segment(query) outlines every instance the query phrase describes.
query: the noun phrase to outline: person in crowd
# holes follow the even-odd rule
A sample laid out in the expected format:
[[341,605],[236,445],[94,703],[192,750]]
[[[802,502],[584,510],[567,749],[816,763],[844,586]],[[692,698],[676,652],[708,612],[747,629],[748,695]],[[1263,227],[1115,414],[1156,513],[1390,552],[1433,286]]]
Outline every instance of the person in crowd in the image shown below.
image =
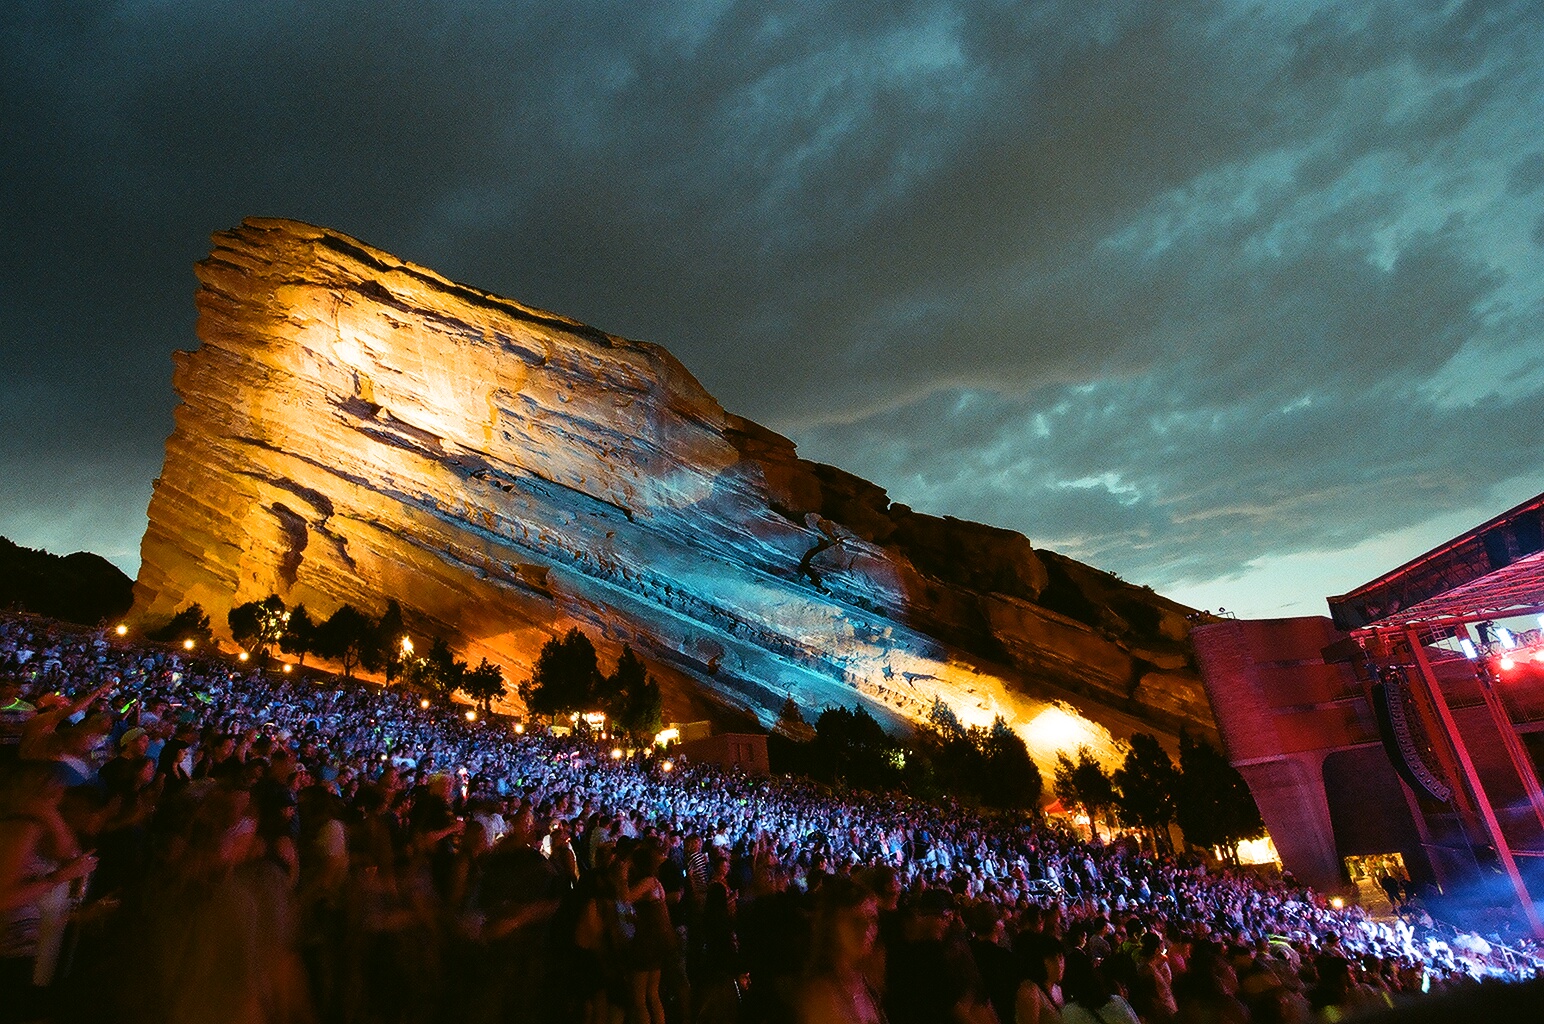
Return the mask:
[[1022,935],[1016,949],[1021,959],[1021,968],[1024,978],[1016,992],[1014,1018],[1015,1024],[1060,1024],[1063,999],[1061,984],[1066,964],[1065,946],[1053,935],[1043,932],[1031,932]]
[[878,932],[878,901],[866,887],[848,878],[836,878],[820,886],[812,927],[808,965],[797,996],[797,1019],[800,1024],[887,1024],[879,998],[860,967],[872,951]]
[[1067,954],[1062,987],[1065,1001],[1061,1013],[1063,1024],[1142,1024],[1137,1013],[1123,997],[1116,993],[1100,969],[1096,969],[1090,957],[1085,953],[1078,951]]
[[97,858],[81,850],[77,837],[59,813],[66,786],[66,771],[50,760],[22,760],[0,767],[0,1022],[31,1020],[45,1012],[44,996],[56,970],[73,890],[95,870]]

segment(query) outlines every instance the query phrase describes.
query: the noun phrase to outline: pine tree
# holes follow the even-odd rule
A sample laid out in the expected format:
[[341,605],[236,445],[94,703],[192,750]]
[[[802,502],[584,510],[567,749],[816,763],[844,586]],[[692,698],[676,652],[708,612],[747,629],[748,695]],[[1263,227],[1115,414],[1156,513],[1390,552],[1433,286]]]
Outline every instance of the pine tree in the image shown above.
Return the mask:
[[406,634],[402,611],[399,602],[393,599],[388,602],[387,608],[375,625],[373,643],[375,657],[389,685],[402,673],[409,652],[403,646]]
[[983,800],[988,805],[1004,809],[1028,809],[1038,805],[1043,785],[1039,770],[1029,753],[1022,737],[1011,728],[1002,716],[998,714],[989,730],[981,730],[982,775],[979,787]]
[[615,671],[603,681],[601,696],[607,713],[616,729],[631,736],[639,738],[656,734],[663,726],[662,696],[658,684],[647,672],[645,665],[629,646],[625,646]]
[[446,641],[436,636],[423,660],[418,680],[442,701],[448,703],[455,692],[465,688],[469,668],[465,661],[455,659]]
[[282,652],[296,657],[300,664],[304,664],[305,657],[314,650],[318,626],[312,619],[304,604],[299,604],[291,611],[278,644]]
[[521,685],[520,694],[531,714],[553,716],[596,710],[597,695],[601,678],[594,647],[586,635],[575,627],[562,637],[547,641],[539,653],[531,678]]
[[1122,764],[1112,773],[1112,780],[1117,790],[1116,802],[1125,824],[1150,830],[1154,838],[1155,848],[1170,848],[1169,825],[1174,821],[1176,792],[1179,784],[1179,773],[1169,756],[1155,736],[1144,733],[1133,734]]
[[1255,801],[1241,775],[1216,748],[1181,731],[1180,738],[1179,784],[1176,795],[1176,819],[1189,843],[1206,848],[1221,847],[1229,860],[1236,863],[1238,845],[1242,840],[1257,838],[1264,834],[1264,824]]
[[1097,834],[1095,823],[1100,812],[1108,808],[1113,802],[1113,788],[1109,776],[1087,745],[1080,745],[1077,751],[1077,760],[1073,761],[1065,752],[1059,752],[1053,780],[1054,792],[1063,803],[1082,808],[1089,819],[1091,831]]

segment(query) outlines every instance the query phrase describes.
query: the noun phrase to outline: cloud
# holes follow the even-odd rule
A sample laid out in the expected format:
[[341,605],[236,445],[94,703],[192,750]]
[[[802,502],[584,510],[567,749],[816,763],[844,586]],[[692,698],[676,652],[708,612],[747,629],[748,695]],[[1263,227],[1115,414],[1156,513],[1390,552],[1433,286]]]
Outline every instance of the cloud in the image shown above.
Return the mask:
[[[1022,528],[1034,538],[1156,584],[1237,575],[1259,558],[1344,545],[1444,514],[1499,485],[1528,451],[1540,411],[1544,153],[1544,16],[1535,4],[912,3],[866,8],[701,1],[649,10],[602,2],[541,9],[497,4],[18,5],[1,34],[0,192],[9,213],[0,259],[0,339],[10,372],[0,383],[0,473],[24,482],[28,509],[75,508],[35,467],[101,467],[78,543],[137,532],[171,408],[169,351],[193,345],[190,265],[206,251],[208,234],[254,214],[298,217],[336,227],[449,276],[671,348],[726,406],[793,434],[809,453],[870,477],[920,507]],[[37,534],[46,518],[0,507],[0,532]]]

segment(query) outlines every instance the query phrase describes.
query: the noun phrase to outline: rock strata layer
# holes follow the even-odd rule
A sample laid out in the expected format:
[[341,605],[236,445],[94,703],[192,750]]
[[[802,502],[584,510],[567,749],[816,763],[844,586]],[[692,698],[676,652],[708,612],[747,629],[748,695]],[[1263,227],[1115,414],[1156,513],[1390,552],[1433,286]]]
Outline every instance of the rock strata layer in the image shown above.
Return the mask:
[[1064,701],[1115,731],[1215,729],[1187,642],[1186,608],[996,528],[916,513],[850,473],[800,459],[789,439],[724,410],[667,351],[464,286],[332,231],[289,221],[252,219],[215,237],[213,253],[197,266],[200,347],[176,355],[177,421],[151,503],[135,600],[139,616],[156,619],[196,600],[222,625],[227,608],[274,592],[323,616],[345,601],[376,613],[394,596],[416,628],[448,635],[472,662],[485,656],[524,679],[542,642],[577,624],[611,657],[629,642],[666,682],[668,712],[700,714],[704,696],[772,723],[789,694],[813,717],[822,707],[863,701],[882,721],[917,721],[940,696],[970,723],[1001,713],[1026,729],[1049,702]]

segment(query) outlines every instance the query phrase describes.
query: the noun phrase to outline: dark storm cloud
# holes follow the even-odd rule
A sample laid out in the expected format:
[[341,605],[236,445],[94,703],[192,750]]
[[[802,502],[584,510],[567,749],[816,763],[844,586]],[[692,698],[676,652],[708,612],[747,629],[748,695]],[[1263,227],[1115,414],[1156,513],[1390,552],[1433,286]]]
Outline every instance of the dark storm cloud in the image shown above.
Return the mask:
[[[0,530],[39,543],[131,552],[170,417],[169,351],[193,344],[190,268],[210,234],[254,213],[323,222],[464,281],[670,347],[728,407],[791,432],[811,453],[872,477],[920,507],[1003,523],[1153,582],[1226,575],[1254,557],[1340,544],[1463,505],[1532,457],[1522,424],[1540,422],[1538,261],[1541,211],[1541,15],[1535,4],[1236,5],[1201,2],[1162,4],[664,5],[641,13],[637,5],[133,4],[23,5],[4,16],[0,90],[4,97],[0,335],[7,364],[0,395]],[[1492,454],[1476,459],[1465,431],[1493,430]]]

